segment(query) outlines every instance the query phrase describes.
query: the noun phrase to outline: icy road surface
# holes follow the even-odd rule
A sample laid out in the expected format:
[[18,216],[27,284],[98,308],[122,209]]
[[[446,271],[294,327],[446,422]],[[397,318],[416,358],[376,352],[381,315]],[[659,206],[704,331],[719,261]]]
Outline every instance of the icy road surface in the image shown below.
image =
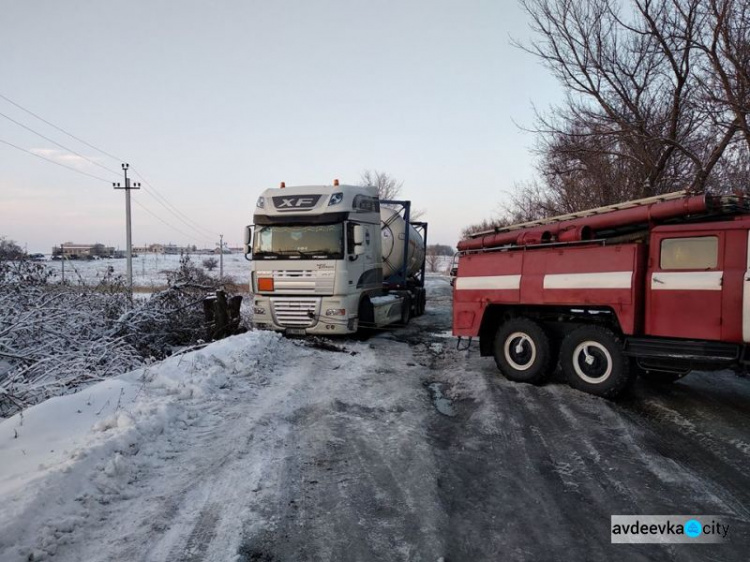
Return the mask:
[[[617,404],[579,393],[556,381],[540,388],[509,383],[499,376],[491,359],[457,351],[450,331],[450,288],[444,279],[432,279],[427,313],[403,329],[383,333],[365,342],[334,341],[339,350],[322,349],[267,333],[247,333],[90,388],[75,395],[53,399],[0,424],[0,560],[76,561],[328,561],[663,560],[746,560],[750,519],[750,381],[730,374],[692,374],[667,390],[637,385],[632,396]],[[732,525],[725,545],[610,545],[611,514],[719,514]]]

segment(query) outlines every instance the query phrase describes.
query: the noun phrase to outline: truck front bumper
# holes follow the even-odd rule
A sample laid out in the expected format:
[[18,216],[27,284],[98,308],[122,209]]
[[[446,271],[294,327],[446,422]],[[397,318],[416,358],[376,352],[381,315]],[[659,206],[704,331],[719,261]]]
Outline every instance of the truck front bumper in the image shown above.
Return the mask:
[[263,329],[283,332],[289,335],[344,335],[356,332],[358,327],[358,297],[351,298],[343,297],[315,297],[255,295],[253,301],[253,326],[257,329]]

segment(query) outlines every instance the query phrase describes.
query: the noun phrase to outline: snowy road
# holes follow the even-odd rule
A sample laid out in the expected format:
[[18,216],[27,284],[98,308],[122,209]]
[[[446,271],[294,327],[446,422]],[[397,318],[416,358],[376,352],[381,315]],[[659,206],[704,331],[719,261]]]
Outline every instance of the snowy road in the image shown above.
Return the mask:
[[[637,385],[633,396],[618,404],[581,394],[556,381],[543,387],[511,384],[498,376],[492,360],[456,350],[450,330],[450,291],[446,282],[433,279],[427,313],[405,328],[360,342],[337,341],[340,351],[326,350],[267,334],[248,334],[227,340],[87,396],[85,391],[55,406],[97,420],[95,437],[83,435],[67,448],[64,460],[49,458],[33,480],[0,470],[0,560],[102,560],[377,561],[588,560],[745,560],[750,520],[750,381],[730,374],[693,374],[667,390]],[[720,514],[731,523],[734,533],[724,545],[610,545],[610,514]],[[45,431],[42,421],[53,406],[41,405],[22,420],[14,418],[0,424],[0,453],[4,462],[17,454],[31,455]],[[453,402],[435,402],[442,394]]]

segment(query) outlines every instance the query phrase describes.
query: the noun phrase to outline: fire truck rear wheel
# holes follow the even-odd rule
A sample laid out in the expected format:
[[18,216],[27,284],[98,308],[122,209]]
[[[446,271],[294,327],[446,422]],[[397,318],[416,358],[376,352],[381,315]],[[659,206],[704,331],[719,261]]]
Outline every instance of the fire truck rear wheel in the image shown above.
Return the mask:
[[499,370],[510,380],[535,384],[539,384],[547,380],[550,374],[549,370],[550,356],[550,343],[546,334],[539,324],[527,318],[514,318],[500,325],[495,336],[493,348],[494,357]]
[[584,326],[570,333],[563,341],[560,354],[560,362],[570,386],[588,393],[608,398],[614,398],[625,390],[634,379],[633,372],[630,368],[629,359],[624,353],[620,341],[612,331],[600,326]]

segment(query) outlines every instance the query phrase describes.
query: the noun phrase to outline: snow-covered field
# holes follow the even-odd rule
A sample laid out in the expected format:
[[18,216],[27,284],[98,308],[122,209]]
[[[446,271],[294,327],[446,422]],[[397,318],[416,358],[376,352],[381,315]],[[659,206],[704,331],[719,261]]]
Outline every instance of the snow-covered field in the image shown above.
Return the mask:
[[[632,396],[615,403],[576,392],[557,379],[541,387],[510,383],[499,376],[491,358],[480,358],[475,346],[462,352],[450,336],[450,289],[447,277],[429,277],[427,313],[404,328],[384,331],[364,342],[341,338],[319,346],[315,340],[290,340],[268,332],[249,332],[99,383],[73,395],[54,398],[0,422],[0,560],[109,561],[331,561],[658,560],[747,560],[745,541],[750,523],[750,380],[728,373],[694,373],[667,389],[638,384]],[[718,514],[732,527],[725,545],[611,545],[609,527],[611,514]]]
[[[133,261],[133,279],[134,285],[147,288],[163,286],[166,282],[165,271],[174,271],[180,267],[180,255],[150,254],[139,254]],[[76,281],[81,280],[88,284],[96,283],[107,275],[111,266],[112,274],[125,276],[127,267],[125,259],[102,259],[100,260],[66,260],[65,265],[65,272],[66,280]],[[248,284],[250,273],[250,262],[245,259],[242,254],[224,254],[224,275],[232,278],[239,284]],[[434,262],[435,271],[445,272],[451,263],[452,258],[448,256],[439,256]],[[202,266],[203,261],[208,258],[219,260],[219,255],[189,254],[190,259],[195,265]],[[49,260],[44,263],[56,273],[56,279],[60,279],[62,272],[62,262],[58,260]],[[219,269],[218,265],[209,275],[219,277]]]
[[[165,271],[174,271],[180,267],[180,255],[150,254],[139,254],[133,261],[133,281],[134,285],[147,288],[164,286],[166,282]],[[110,267],[113,275],[126,275],[127,264],[125,259],[98,259],[96,260],[66,260],[64,265],[66,281],[76,282],[80,280],[88,284],[96,283],[107,276]],[[247,283],[249,279],[250,263],[241,254],[224,254],[224,275],[231,277],[239,284]],[[62,277],[62,264],[61,260],[49,260],[43,263],[55,272],[58,280]],[[203,262],[206,258],[213,258],[219,261],[219,255],[212,255],[190,254],[191,263],[201,267]],[[219,269],[218,265],[209,275],[219,277]]]

